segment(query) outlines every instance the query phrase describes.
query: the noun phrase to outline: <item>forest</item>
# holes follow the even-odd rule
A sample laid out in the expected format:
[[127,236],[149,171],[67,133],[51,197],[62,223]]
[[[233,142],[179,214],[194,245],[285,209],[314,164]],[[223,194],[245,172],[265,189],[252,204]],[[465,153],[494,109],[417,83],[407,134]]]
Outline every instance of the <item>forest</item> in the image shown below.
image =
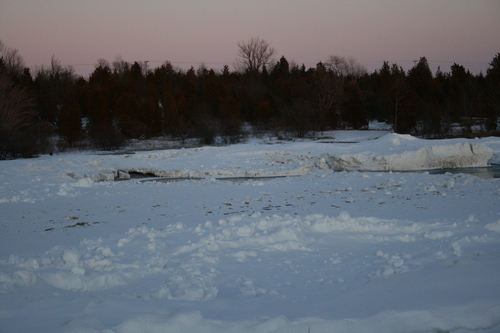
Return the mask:
[[112,63],[100,58],[88,78],[77,75],[71,66],[63,66],[53,55],[50,65],[32,70],[26,67],[18,50],[10,48],[0,41],[0,159],[29,157],[71,149],[91,149],[112,150],[121,148],[128,140],[162,137],[205,144],[229,144],[239,142],[249,135],[269,135],[289,139],[306,137],[311,134],[335,129],[365,129],[371,120],[388,122],[396,133],[408,133],[427,138],[498,135],[497,125],[500,112],[500,52],[494,56],[485,74],[472,75],[463,65],[454,63],[448,72],[437,71],[433,74],[426,58],[422,56],[407,72],[397,64],[385,61],[380,68],[370,73],[357,60],[333,55],[310,68],[288,61],[283,55],[278,59],[275,51],[268,42],[258,37],[237,44],[237,57],[232,70],[228,64],[218,71],[202,65],[185,70],[177,68],[167,61],[157,68],[150,68],[147,62],[128,62],[118,57]]

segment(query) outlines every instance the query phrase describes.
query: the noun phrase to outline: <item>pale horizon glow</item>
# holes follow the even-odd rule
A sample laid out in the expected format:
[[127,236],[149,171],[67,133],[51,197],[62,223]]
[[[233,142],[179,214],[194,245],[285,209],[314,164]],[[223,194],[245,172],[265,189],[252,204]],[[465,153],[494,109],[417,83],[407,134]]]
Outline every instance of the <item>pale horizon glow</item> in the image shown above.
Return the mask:
[[52,54],[64,65],[72,65],[78,75],[88,76],[100,58],[113,62],[118,56],[127,62],[148,61],[152,69],[167,61],[180,68],[197,67],[204,63],[208,68],[220,69],[226,64],[232,68],[237,52],[237,43],[256,36],[266,40],[276,49],[276,60],[285,55],[288,61],[311,67],[333,55],[355,58],[371,72],[381,67],[383,61],[395,63],[408,70],[419,57],[426,56],[434,73],[438,66],[446,73],[454,62],[462,65],[474,74],[485,73],[492,59],[500,50],[500,2],[485,0],[470,1],[462,0],[420,1],[406,0],[349,1],[341,0],[279,0],[267,1],[219,0],[207,1],[185,0],[148,0],[144,1],[122,0],[67,0],[63,1],[1,0],[0,5],[0,39],[6,46],[17,49],[30,69],[50,65]]

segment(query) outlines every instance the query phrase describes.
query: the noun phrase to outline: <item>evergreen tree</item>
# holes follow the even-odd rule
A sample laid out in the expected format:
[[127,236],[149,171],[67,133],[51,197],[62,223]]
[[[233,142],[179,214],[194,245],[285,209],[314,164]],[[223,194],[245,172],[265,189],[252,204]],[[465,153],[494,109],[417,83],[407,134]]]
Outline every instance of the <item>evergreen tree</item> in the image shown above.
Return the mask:
[[496,124],[495,120],[500,116],[500,53],[497,53],[493,59],[490,63],[490,66],[487,71],[486,82],[486,93],[487,106],[488,110],[487,112],[489,120],[490,125],[489,126],[490,129],[496,128]]
[[362,98],[357,84],[351,83],[346,86],[345,91],[345,98],[342,107],[342,121],[346,123],[350,128],[359,130],[363,128],[367,128],[368,122],[365,103]]
[[415,65],[408,73],[408,79],[410,86],[415,94],[415,106],[420,133],[426,136],[432,136],[441,133],[441,115],[440,110],[433,96],[434,83],[432,73],[425,57],[421,57],[419,61]]
[[77,103],[74,91],[72,89],[68,89],[68,90],[64,97],[62,106],[59,112],[58,121],[57,126],[59,135],[63,138],[69,147],[73,147],[75,142],[81,139],[82,135],[82,125],[80,109],[79,105]]

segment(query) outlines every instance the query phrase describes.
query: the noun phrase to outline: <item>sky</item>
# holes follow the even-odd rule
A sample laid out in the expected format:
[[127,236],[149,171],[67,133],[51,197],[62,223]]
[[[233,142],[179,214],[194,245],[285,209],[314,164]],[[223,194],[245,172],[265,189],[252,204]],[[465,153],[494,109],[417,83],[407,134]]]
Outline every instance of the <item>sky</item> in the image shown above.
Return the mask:
[[311,67],[333,55],[355,58],[371,72],[380,68],[384,60],[398,64],[408,71],[421,56],[426,57],[433,72],[439,67],[446,73],[453,63],[458,63],[474,73],[485,72],[494,56],[500,52],[500,0],[494,0],[230,0],[0,0],[0,39],[6,46],[17,49],[29,68],[49,66],[52,55],[64,65],[72,65],[77,74],[87,76],[100,58],[113,62],[118,56],[127,62],[148,61],[150,68],[159,66],[167,60],[179,68],[199,67],[202,63],[209,68],[219,69],[226,65],[233,66],[237,55],[237,43],[255,36],[268,41],[276,50],[276,60],[285,55],[286,60]]

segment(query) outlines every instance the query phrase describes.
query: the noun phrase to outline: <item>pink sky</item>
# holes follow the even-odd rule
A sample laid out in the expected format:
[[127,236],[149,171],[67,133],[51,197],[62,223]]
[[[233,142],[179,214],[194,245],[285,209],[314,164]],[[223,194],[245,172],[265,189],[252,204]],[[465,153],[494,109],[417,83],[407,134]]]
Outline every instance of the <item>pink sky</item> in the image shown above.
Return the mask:
[[397,63],[407,70],[422,56],[426,56],[433,70],[440,66],[443,71],[449,71],[449,66],[455,62],[469,69],[474,73],[485,72],[494,56],[500,52],[500,0],[494,0],[289,0],[142,0],[0,0],[0,38],[6,46],[18,49],[29,67],[49,65],[52,54],[64,65],[73,65],[78,74],[88,75],[100,57],[112,62],[119,55],[126,61],[150,61],[150,67],[157,67],[167,60],[182,68],[192,66],[196,68],[203,62],[210,68],[220,68],[225,64],[232,66],[237,55],[237,42],[257,36],[269,41],[277,51],[277,59],[283,55],[289,60],[309,67],[327,59],[329,55],[352,56],[372,71],[379,68],[384,60]]

